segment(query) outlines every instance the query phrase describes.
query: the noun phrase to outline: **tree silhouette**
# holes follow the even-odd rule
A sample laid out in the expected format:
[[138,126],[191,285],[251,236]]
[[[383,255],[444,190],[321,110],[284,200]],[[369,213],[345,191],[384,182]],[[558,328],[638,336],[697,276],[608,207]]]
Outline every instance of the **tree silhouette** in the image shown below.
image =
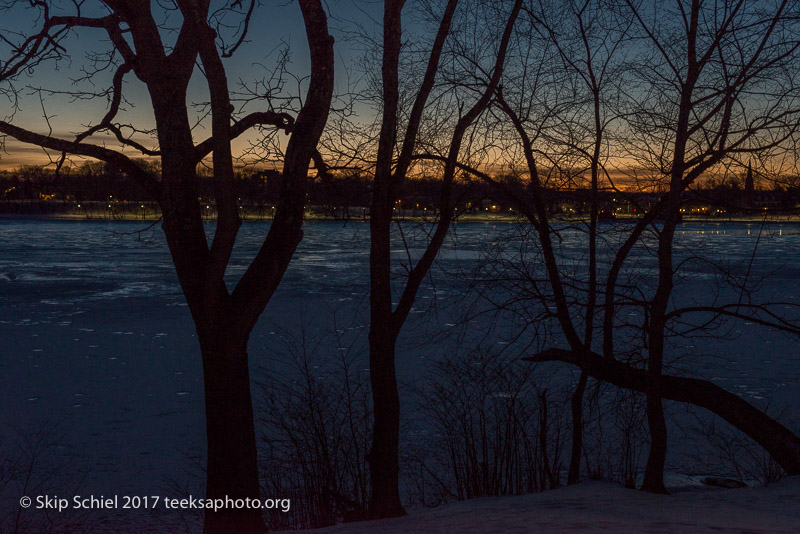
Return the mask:
[[[569,348],[553,347],[530,358],[537,362],[558,360],[578,365],[586,375],[646,394],[651,446],[642,489],[664,493],[663,473],[667,447],[667,433],[662,398],[686,402],[711,410],[763,446],[789,475],[800,472],[800,439],[783,426],[743,400],[708,381],[663,374],[667,337],[676,335],[676,320],[693,330],[707,331],[725,316],[752,322],[796,335],[800,332],[796,319],[776,312],[777,303],[751,301],[747,281],[736,281],[734,302],[719,302],[710,289],[707,303],[683,308],[674,302],[677,273],[687,261],[676,262],[674,248],[675,229],[680,224],[684,193],[709,173],[731,165],[740,169],[751,156],[765,160],[796,157],[796,138],[800,124],[800,94],[792,81],[800,68],[796,5],[781,1],[765,3],[730,0],[710,5],[699,0],[665,3],[627,2],[623,5],[599,3],[608,6],[606,27],[630,27],[628,46],[636,47],[621,64],[624,68],[613,99],[619,118],[612,147],[635,161],[630,170],[648,176],[646,181],[633,184],[653,191],[657,199],[629,229],[617,230],[623,234],[610,256],[602,287],[571,272],[558,256],[558,229],[546,205],[540,160],[553,161],[561,148],[548,133],[548,125],[564,120],[558,112],[550,123],[531,114],[525,97],[497,92],[497,104],[516,133],[529,180],[522,189],[495,185],[513,199],[534,230],[546,274],[547,292],[541,296]],[[653,289],[623,278],[636,248],[648,246],[649,241],[654,249],[656,279]],[[641,324],[632,325],[619,314],[634,309],[643,317]],[[594,318],[593,291],[602,292]],[[602,345],[602,351],[592,350],[592,340]],[[579,330],[596,324],[594,333]],[[588,48],[589,55],[602,49]],[[638,367],[642,357],[647,367]]]
[[[231,96],[222,57],[233,53],[243,39],[256,2],[243,12],[237,42],[227,45],[217,34],[225,29],[222,13],[240,13],[241,2],[226,3],[224,7],[212,12],[209,0],[180,0],[166,8],[144,0],[125,1],[107,0],[91,7],[106,14],[95,17],[84,16],[90,7],[75,1],[72,14],[53,14],[56,8],[48,1],[29,2],[31,20],[39,20],[37,33],[5,40],[9,56],[0,62],[0,79],[7,94],[14,95],[13,80],[30,68],[42,69],[54,61],[68,58],[65,36],[73,32],[104,31],[112,49],[106,53],[115,68],[111,87],[102,94],[110,95],[110,106],[99,122],[71,139],[31,131],[6,120],[0,121],[0,132],[21,141],[63,153],[86,156],[107,162],[137,180],[160,205],[163,216],[163,228],[179,280],[195,324],[202,354],[204,377],[208,452],[206,497],[259,498],[256,445],[250,389],[247,346],[250,333],[278,285],[302,236],[306,181],[310,161],[327,119],[333,91],[333,40],[328,31],[326,14],[319,0],[299,0],[312,62],[304,103],[296,116],[271,110],[252,113],[234,121]],[[256,125],[283,130],[290,136],[283,161],[283,185],[275,216],[260,250],[231,292],[226,286],[224,278],[241,222],[235,195],[231,141]],[[149,149],[130,137],[116,120],[123,97],[123,80],[131,74],[145,84],[155,120],[158,149]],[[193,141],[186,94],[199,60],[210,97],[211,137],[199,143]],[[263,532],[265,528],[260,509],[205,511],[205,533]],[[197,166],[208,154],[212,155],[218,219],[213,239],[207,240],[197,193]],[[110,133],[125,147],[161,159],[161,173],[157,176],[124,153],[90,141],[99,132]],[[173,42],[165,42],[155,9],[177,10],[182,19]]]
[[[436,25],[435,37],[415,59],[424,67],[418,79],[404,79],[402,56],[404,26],[402,14],[406,1],[388,0],[384,4],[382,42],[375,45],[381,70],[376,104],[381,111],[377,135],[359,142],[344,128],[334,134],[329,153],[351,167],[364,167],[374,175],[370,208],[370,328],[369,335],[370,369],[374,417],[372,445],[367,457],[370,466],[371,486],[369,513],[371,517],[391,517],[405,514],[399,495],[399,447],[400,407],[395,365],[397,339],[415,302],[418,291],[429,272],[448,233],[455,211],[453,187],[468,133],[487,108],[500,81],[515,22],[524,2],[517,0],[509,7],[493,8],[484,2],[463,2],[447,0],[440,12],[435,4],[427,5]],[[403,186],[414,164],[435,158],[443,167],[436,206],[437,220],[428,228],[422,256],[415,260],[409,254],[399,286],[393,287],[392,228]],[[459,12],[473,18],[465,29],[468,36],[474,35],[473,21],[491,12],[494,21],[501,21],[497,45],[480,51],[486,65],[480,64],[475,85],[456,84],[463,94],[459,95],[457,110],[430,101],[442,100],[443,86],[450,82],[441,82],[446,44],[454,39],[454,20]],[[445,155],[430,158],[424,148],[429,143],[436,143]],[[376,145],[374,160],[369,158],[370,145]],[[363,140],[363,133],[354,137]]]

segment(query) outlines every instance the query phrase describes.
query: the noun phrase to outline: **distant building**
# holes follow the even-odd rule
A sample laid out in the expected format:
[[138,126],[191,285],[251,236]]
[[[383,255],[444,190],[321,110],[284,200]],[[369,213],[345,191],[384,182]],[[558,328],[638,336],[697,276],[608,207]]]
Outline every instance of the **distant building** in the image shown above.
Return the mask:
[[745,180],[745,190],[744,194],[745,196],[745,207],[750,208],[754,207],[754,193],[755,193],[752,167],[751,163],[748,163],[748,167],[747,174]]

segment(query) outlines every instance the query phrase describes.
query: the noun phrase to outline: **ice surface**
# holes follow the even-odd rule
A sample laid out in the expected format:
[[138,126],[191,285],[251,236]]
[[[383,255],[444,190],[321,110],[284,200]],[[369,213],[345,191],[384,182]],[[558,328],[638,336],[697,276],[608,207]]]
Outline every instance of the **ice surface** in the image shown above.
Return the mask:
[[[173,484],[199,486],[205,446],[201,363],[193,326],[160,229],[137,235],[143,224],[128,222],[3,220],[0,229],[0,423],[20,428],[45,424],[61,436],[63,454],[70,459],[71,480],[80,480],[84,494],[137,493],[163,490]],[[280,374],[279,360],[302,319],[311,332],[343,330],[351,343],[332,344],[329,352],[335,355],[341,345],[362,356],[365,370],[368,275],[368,224],[321,222],[306,225],[304,239],[282,283],[252,335],[249,349],[253,367]],[[675,349],[674,362],[755,402],[785,410],[790,419],[800,420],[800,351],[794,340],[739,324],[740,333],[725,341],[698,339]],[[450,347],[445,336],[464,331],[452,309],[470,289],[470,274],[494,244],[506,241],[511,224],[459,223],[455,235],[423,288],[398,344],[398,375],[402,384],[417,383],[428,365]],[[752,262],[751,277],[768,276],[760,287],[763,298],[794,302],[800,299],[800,236],[797,226],[785,225],[757,239],[759,225],[683,225],[676,236],[684,258],[697,251],[742,266]],[[231,287],[260,246],[269,226],[263,222],[243,225],[227,279]],[[707,297],[710,274],[702,263],[688,262],[683,266],[680,299]],[[586,253],[585,244],[567,229],[559,235],[563,263],[578,271]],[[541,521],[557,525],[565,516],[579,523],[572,514],[548,506],[545,495],[508,500],[522,508],[540,502]],[[632,271],[645,287],[655,271],[647,252],[639,249],[631,260]],[[611,496],[645,500],[652,497],[593,485]],[[491,344],[512,352],[515,348],[501,330]],[[582,499],[589,485],[559,493]],[[399,247],[394,253],[400,274],[407,253]],[[482,501],[451,505],[466,514]],[[508,260],[519,256],[513,246],[500,254]],[[604,238],[614,245],[619,238],[610,232]],[[409,389],[403,387],[402,401],[409,404]],[[415,245],[410,254],[417,257],[424,249]],[[713,502],[715,493],[695,497]],[[470,323],[478,332],[484,323]]]

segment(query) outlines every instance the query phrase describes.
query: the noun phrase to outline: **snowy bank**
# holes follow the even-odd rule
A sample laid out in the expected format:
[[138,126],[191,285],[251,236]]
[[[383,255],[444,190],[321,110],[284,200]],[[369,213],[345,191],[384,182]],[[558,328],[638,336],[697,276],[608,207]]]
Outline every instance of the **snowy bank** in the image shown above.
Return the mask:
[[654,495],[604,482],[587,481],[571,487],[524,496],[477,499],[455,503],[437,508],[417,511],[401,518],[345,524],[312,531],[342,534],[378,533],[387,534],[412,532],[429,533],[547,533],[562,532],[575,533],[598,532],[629,533],[704,533],[708,532],[767,533],[800,533],[800,477],[793,477],[765,488],[722,489],[703,486],[675,489],[671,495]]

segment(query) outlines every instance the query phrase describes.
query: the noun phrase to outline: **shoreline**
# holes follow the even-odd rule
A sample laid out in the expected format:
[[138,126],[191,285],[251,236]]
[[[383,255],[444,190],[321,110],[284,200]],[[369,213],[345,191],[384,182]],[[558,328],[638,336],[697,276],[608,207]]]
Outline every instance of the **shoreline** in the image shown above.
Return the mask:
[[[88,213],[0,213],[0,220],[49,220],[103,222],[136,222],[153,223],[161,220],[161,215],[154,213],[141,215],[127,212],[108,214]],[[772,214],[767,216],[744,215],[718,216],[684,216],[682,223],[729,224],[754,223],[800,223],[800,214]],[[456,217],[454,223],[464,222],[471,223],[517,223],[525,221],[519,214],[493,213],[465,213]],[[312,211],[306,211],[303,221],[312,222],[321,221],[352,222],[369,222],[369,215],[342,217],[323,214]],[[435,223],[436,219],[429,216],[414,214],[399,214],[394,220],[401,222],[422,222]],[[242,214],[242,223],[272,222],[272,215]],[[641,220],[641,217],[620,216],[610,220],[600,220],[600,224],[629,224]],[[564,217],[552,216],[551,221],[562,223],[589,223],[588,217]],[[217,217],[215,214],[203,216],[204,222],[216,221]]]

